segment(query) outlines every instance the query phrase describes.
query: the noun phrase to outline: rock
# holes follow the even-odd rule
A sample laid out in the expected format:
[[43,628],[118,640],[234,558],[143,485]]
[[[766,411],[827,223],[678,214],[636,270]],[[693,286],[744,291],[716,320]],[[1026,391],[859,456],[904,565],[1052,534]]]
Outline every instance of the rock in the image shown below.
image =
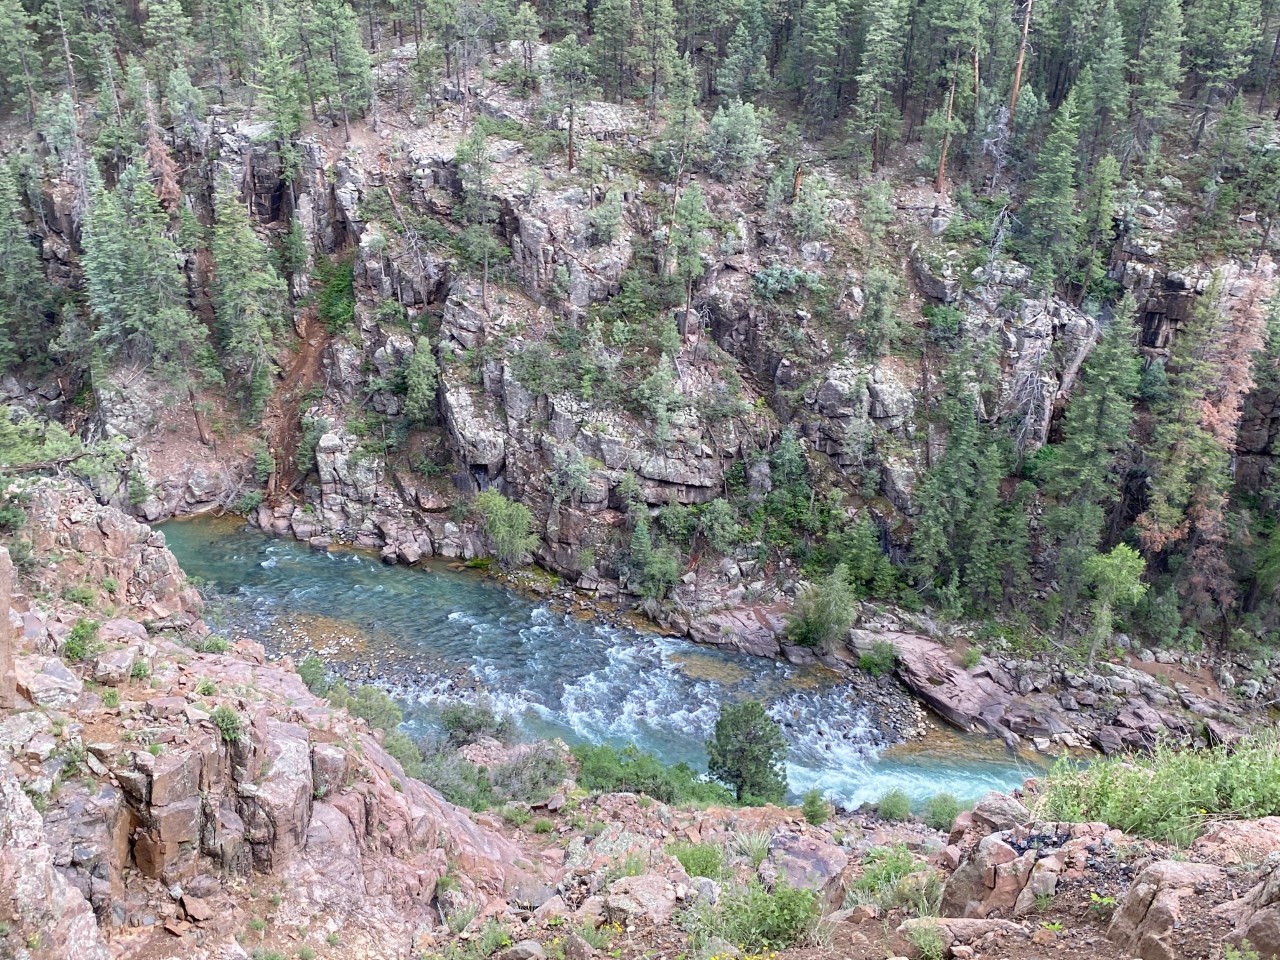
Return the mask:
[[24,657],[19,659],[16,668],[16,687],[26,698],[37,705],[54,709],[67,709],[79,699],[83,689],[83,683],[57,658],[38,658]]
[[42,819],[36,812],[22,787],[5,763],[0,765],[0,890],[3,894],[9,944],[36,943],[37,950],[20,950],[21,955],[38,960],[108,960],[110,953],[100,933],[93,909],[80,891],[55,868],[55,858],[46,839]]
[[13,623],[9,615],[14,587],[14,568],[7,548],[0,546],[0,711],[14,708],[16,695],[16,671],[15,662],[16,652],[23,630]]
[[596,955],[595,949],[585,940],[575,932],[571,932],[563,938],[562,945],[565,960],[589,960]]
[[781,654],[781,642],[786,626],[786,608],[780,605],[767,606],[755,605],[704,614],[690,621],[686,633],[696,642],[718,646],[753,656],[776,657]]
[[877,642],[890,642],[897,652],[897,674],[917,697],[950,723],[963,730],[983,729],[1004,736],[1009,734],[997,722],[1012,699],[1011,692],[995,680],[989,669],[967,671],[953,662],[950,652],[939,644],[918,635],[890,631],[880,632],[856,630],[851,633],[852,647],[859,652],[868,650]]
[[[910,957],[919,957],[920,953],[913,945],[913,931],[935,929],[941,938],[944,954],[954,957],[973,956],[962,949],[981,941],[985,947],[1006,937],[1028,939],[1030,932],[1027,926],[1011,921],[1000,919],[941,918],[911,918],[898,927],[893,942],[893,947]],[[997,946],[990,956],[995,957],[1003,955]]]
[[1144,960],[1179,960],[1184,954],[1170,939],[1181,920],[1184,899],[1207,893],[1223,880],[1222,869],[1214,865],[1174,861],[1158,861],[1142,871],[1122,899],[1107,930],[1109,940]]
[[211,919],[214,915],[214,907],[208,900],[185,895],[181,899],[181,905],[188,919],[194,922],[202,922]]
[[840,886],[840,877],[850,861],[843,848],[812,836],[789,833],[777,834],[771,841],[768,854],[760,869],[761,878],[770,886],[782,880],[793,887],[816,891],[825,913],[843,900],[844,891]]
[[546,956],[545,949],[535,940],[523,940],[498,954],[498,960],[545,960]]
[[986,794],[976,803],[970,814],[970,822],[977,829],[987,834],[1010,829],[1027,824],[1031,819],[1031,814],[1021,802],[1010,796],[994,791]]
[[623,923],[643,918],[657,924],[667,923],[675,913],[677,902],[676,889],[668,879],[656,874],[643,874],[638,876],[620,878],[609,885],[604,901],[605,914],[609,919]]
[[1268,861],[1261,879],[1238,902],[1225,904],[1221,909],[1233,920],[1234,926],[1228,938],[1230,942],[1239,945],[1247,944],[1266,960],[1280,956],[1280,859],[1273,855]]
[[92,676],[94,681],[108,686],[118,686],[128,680],[135,663],[136,655],[134,648],[126,648],[106,652],[98,656],[95,660],[92,667]]
[[328,743],[315,743],[311,749],[312,776],[315,792],[322,797],[342,787],[345,781],[348,767],[346,751],[336,744]]

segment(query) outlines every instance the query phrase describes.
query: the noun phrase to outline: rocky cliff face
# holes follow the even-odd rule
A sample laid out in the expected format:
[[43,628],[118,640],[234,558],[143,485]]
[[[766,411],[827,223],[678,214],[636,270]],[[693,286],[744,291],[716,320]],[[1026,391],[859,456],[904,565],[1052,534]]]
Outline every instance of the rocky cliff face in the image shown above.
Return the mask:
[[[0,718],[0,747],[7,758],[0,779],[0,890],[5,891],[12,943],[33,935],[38,958],[142,956],[180,941],[184,957],[220,956],[258,909],[245,895],[270,897],[271,924],[301,924],[311,938],[340,937],[355,956],[408,957],[441,921],[440,904],[486,906],[520,875],[521,852],[405,774],[367,725],[311,694],[287,662],[265,663],[261,647],[245,642],[225,653],[207,641],[198,603],[159,534],[82,493],[42,481],[31,489],[30,523],[43,556],[65,558],[58,566],[33,572],[44,589],[36,593],[24,577],[12,591],[18,703]],[[85,608],[106,602],[88,597],[113,583],[116,617],[86,631],[88,609],[55,599],[73,585]]]

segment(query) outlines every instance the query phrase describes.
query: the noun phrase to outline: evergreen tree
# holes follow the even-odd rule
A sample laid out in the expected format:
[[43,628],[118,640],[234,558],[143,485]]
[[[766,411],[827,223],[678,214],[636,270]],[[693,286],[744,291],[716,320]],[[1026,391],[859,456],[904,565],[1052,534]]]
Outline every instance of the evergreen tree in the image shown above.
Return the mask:
[[1086,186],[1081,219],[1083,262],[1083,271],[1081,283],[1081,300],[1088,299],[1093,282],[1105,273],[1115,234],[1115,190],[1119,175],[1119,163],[1109,152],[1099,162]]
[[8,370],[15,361],[39,359],[49,344],[48,319],[53,307],[52,292],[42,263],[27,227],[26,214],[20,199],[18,181],[12,163],[0,163],[0,369]]
[[[1086,165],[1090,166],[1100,144],[1108,142],[1117,121],[1127,116],[1129,100],[1127,50],[1121,19],[1114,0],[1105,0],[1100,21],[1093,40],[1093,54],[1088,63],[1089,77],[1087,95],[1080,96],[1080,114],[1083,119],[1082,138],[1086,144]],[[1086,86],[1082,74],[1081,87]]]
[[168,71],[174,64],[185,67],[190,61],[192,46],[190,21],[182,7],[181,0],[147,0],[146,6],[147,16],[142,28],[143,38],[150,50],[154,60],[153,75],[159,78],[167,76]]
[[897,336],[897,317],[898,301],[901,293],[897,277],[894,273],[879,267],[871,267],[866,274],[864,284],[864,303],[856,325],[856,332],[863,341],[870,356],[879,359],[889,352]]
[[23,105],[34,119],[37,110],[36,85],[42,75],[43,67],[31,18],[20,0],[0,0],[0,85],[10,106]]
[[406,391],[405,412],[412,423],[420,426],[436,422],[436,400],[439,384],[439,370],[430,341],[427,337],[421,336],[416,341],[415,350],[406,370]]
[[1188,34],[1186,50],[1188,63],[1201,91],[1199,120],[1193,146],[1199,147],[1216,98],[1229,97],[1249,67],[1254,48],[1260,37],[1259,30],[1261,13],[1260,0],[1189,0],[1186,13],[1196,29]]
[[214,274],[211,289],[219,339],[231,370],[244,381],[246,398],[254,416],[260,415],[271,393],[275,339],[282,330],[287,288],[271,264],[268,249],[254,233],[247,213],[236,192],[224,182],[215,194],[215,223],[210,249],[213,258]]
[[903,49],[906,35],[905,26],[908,6],[906,0],[885,0],[869,6],[866,35],[857,77],[857,91],[852,132],[859,149],[869,158],[873,169],[883,160],[886,149],[896,139],[901,122],[894,96],[901,79]]
[[685,312],[687,317],[691,305],[693,284],[706,272],[702,257],[709,244],[706,232],[711,222],[701,187],[696,181],[689,184],[682,192],[676,204],[669,248],[669,255],[674,274],[683,282],[685,289]]
[[307,59],[310,64],[310,87],[313,100],[322,99],[342,120],[346,139],[350,140],[350,119],[353,114],[362,114],[370,104],[373,92],[370,59],[362,43],[360,27],[356,14],[344,0],[313,0],[304,8],[309,14],[306,20],[306,45],[313,51]]
[[633,62],[647,79],[650,120],[656,120],[658,115],[659,93],[670,78],[677,53],[674,32],[674,11],[671,0],[636,0],[634,45],[631,49]]
[[479,493],[474,500],[474,507],[493,554],[504,567],[524,561],[529,553],[537,547],[540,538],[532,530],[532,514],[524,504],[509,499],[496,490],[490,489]]
[[759,701],[747,701],[739,704],[727,704],[721,707],[713,737],[707,742],[708,770],[711,776],[733,787],[739,803],[782,803],[787,787],[785,764],[787,746],[778,724],[770,718]]
[[557,100],[568,107],[568,134],[567,138],[568,164],[570,171],[576,166],[575,135],[576,114],[579,104],[591,94],[591,58],[589,49],[580,45],[576,37],[571,34],[554,45],[551,50],[550,65]]
[[822,649],[847,637],[857,610],[857,595],[849,580],[848,567],[839,563],[825,580],[809,585],[797,595],[794,610],[787,628],[788,636],[795,642],[803,646]]
[[458,146],[455,158],[462,187],[462,197],[455,213],[466,226],[464,237],[472,259],[482,267],[481,299],[483,308],[489,311],[488,287],[491,262],[503,249],[493,235],[493,226],[497,217],[497,206],[492,194],[492,167],[488,156],[486,138],[478,128]]
[[1073,94],[1061,104],[1055,115],[1049,135],[1037,158],[1037,170],[1020,213],[1028,254],[1042,279],[1063,278],[1075,259],[1080,223],[1075,207],[1076,150],[1079,140],[1079,123]]
[[749,171],[764,154],[765,150],[760,123],[753,105],[736,99],[732,99],[727,102],[722,102],[710,122],[707,143],[712,173],[723,179],[732,178]]
[[1128,447],[1139,377],[1132,319],[1137,307],[1129,296],[1117,308],[1113,322],[1105,329],[1081,369],[1080,380],[1066,408],[1062,427],[1063,443],[1046,450],[1054,455],[1046,461],[1044,489],[1049,501],[1044,523],[1056,549],[1055,575],[1063,605],[1063,632],[1085,581],[1084,563],[1094,554],[1102,538],[1107,510],[1115,503],[1120,488],[1121,466]]
[[1169,124],[1183,74],[1181,51],[1183,46],[1183,12],[1180,0],[1143,0],[1144,12],[1139,28],[1137,50],[1131,63],[1133,95],[1130,124],[1133,146],[1124,153],[1126,162],[1132,152],[1144,153],[1153,141]]
[[284,179],[291,183],[296,179],[301,161],[294,142],[303,125],[302,98],[303,86],[287,36],[279,19],[267,9],[262,9],[261,51],[257,63],[258,79],[253,85],[262,102],[263,113],[272,124],[274,138],[281,161]]
[[1101,646],[1109,641],[1112,635],[1112,621],[1116,607],[1131,607],[1138,603],[1146,591],[1146,584],[1140,580],[1146,568],[1142,557],[1127,544],[1119,544],[1108,553],[1091,555],[1084,563],[1084,573],[1093,593],[1093,623],[1089,633],[1088,663],[1091,668]]
[[769,81],[767,57],[771,35],[762,0],[744,0],[739,8],[737,21],[727,46],[724,60],[718,74],[718,87],[727,95],[748,99],[763,91]]
[[115,191],[107,190],[91,166],[91,206],[83,227],[83,265],[87,298],[96,327],[92,335],[93,344],[109,353],[152,362],[161,378],[176,386],[189,386],[194,378],[216,376],[209,361],[206,330],[189,308],[182,252],[169,231],[168,219],[139,163],[126,168]]
[[590,49],[593,56],[595,74],[600,85],[615,101],[620,102],[627,87],[632,24],[632,9],[631,0],[600,0],[593,18],[594,32]]

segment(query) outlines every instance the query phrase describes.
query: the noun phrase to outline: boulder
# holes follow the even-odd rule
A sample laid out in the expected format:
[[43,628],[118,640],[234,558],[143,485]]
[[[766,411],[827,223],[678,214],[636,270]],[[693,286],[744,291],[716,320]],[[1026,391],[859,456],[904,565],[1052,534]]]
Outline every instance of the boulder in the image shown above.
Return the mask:
[[16,667],[16,686],[18,691],[34,704],[53,709],[67,709],[79,699],[83,689],[83,683],[57,658],[39,658],[23,657],[18,660]]
[[95,660],[92,667],[92,677],[95,682],[109,686],[118,686],[128,680],[133,669],[136,657],[134,648],[123,648],[109,651],[98,656]]
[[1180,946],[1173,942],[1173,935],[1182,918],[1183,903],[1186,899],[1204,895],[1223,882],[1223,871],[1215,865],[1175,861],[1158,861],[1141,872],[1127,892],[1116,911],[1107,931],[1108,939],[1141,960],[1178,960],[1185,955]]
[[792,887],[816,891],[825,912],[842,902],[845,891],[841,888],[840,879],[850,860],[842,847],[816,837],[783,832],[771,840],[767,859],[761,864],[760,874],[765,883],[771,886],[779,881],[784,881]]
[[675,913],[677,902],[676,890],[671,881],[657,874],[643,874],[638,876],[620,878],[609,885],[604,901],[604,910],[607,917],[616,922],[626,923],[639,919],[645,919],[656,924],[667,923]]
[[1273,960],[1280,957],[1280,858],[1273,854],[1268,860],[1260,880],[1239,901],[1227,903],[1221,908],[1233,922],[1233,928],[1228,937],[1229,941],[1238,945],[1246,944],[1264,960]]

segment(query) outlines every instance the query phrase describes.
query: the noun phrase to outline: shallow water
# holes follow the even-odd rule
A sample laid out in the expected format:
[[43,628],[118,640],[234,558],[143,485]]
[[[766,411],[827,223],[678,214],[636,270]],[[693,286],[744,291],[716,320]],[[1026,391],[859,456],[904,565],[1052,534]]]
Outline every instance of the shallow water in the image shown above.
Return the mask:
[[162,528],[183,569],[203,587],[227,597],[225,628],[261,639],[270,650],[301,656],[313,651],[386,688],[406,704],[410,723],[430,723],[433,707],[450,700],[486,697],[514,715],[530,737],[560,736],[571,742],[633,742],[670,763],[684,761],[705,769],[704,747],[721,703],[750,698],[762,700],[782,725],[789,744],[788,777],[794,794],[816,787],[840,805],[855,806],[898,786],[917,799],[945,790],[963,799],[1019,784],[1033,769],[992,741],[956,735],[886,750],[876,740],[866,712],[834,673],[699,647],[685,641],[573,618],[515,593],[482,576],[433,563],[416,569],[384,566],[374,554],[353,551],[317,552],[296,541],[272,538],[234,521],[207,518],[166,523]]

